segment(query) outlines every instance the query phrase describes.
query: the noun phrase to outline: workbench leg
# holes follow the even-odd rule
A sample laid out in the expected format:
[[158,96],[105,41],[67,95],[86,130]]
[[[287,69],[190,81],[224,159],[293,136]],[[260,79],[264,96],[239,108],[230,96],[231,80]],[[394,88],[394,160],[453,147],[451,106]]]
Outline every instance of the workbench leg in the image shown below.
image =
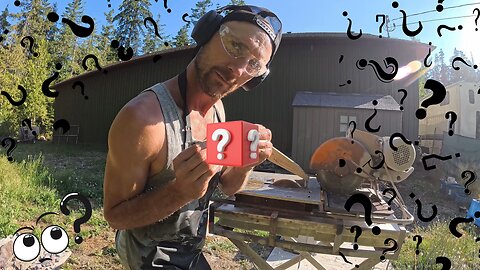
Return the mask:
[[254,264],[262,270],[274,270],[266,261],[245,243],[242,241],[234,239],[229,238],[229,239],[240,251],[246,255],[252,260]]
[[372,268],[376,265],[381,262],[380,259],[381,258],[368,258],[360,264],[359,263],[359,268],[356,269],[361,270],[368,270]]
[[320,263],[307,252],[300,252],[301,255],[315,267],[320,270],[326,270]]

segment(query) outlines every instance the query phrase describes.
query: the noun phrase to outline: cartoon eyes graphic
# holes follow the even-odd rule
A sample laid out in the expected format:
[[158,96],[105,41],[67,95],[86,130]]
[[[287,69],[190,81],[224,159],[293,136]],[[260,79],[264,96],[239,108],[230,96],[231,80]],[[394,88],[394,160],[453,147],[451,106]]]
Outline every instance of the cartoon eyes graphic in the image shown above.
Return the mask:
[[[46,251],[50,253],[55,254],[59,253],[65,250],[68,246],[69,241],[68,236],[65,230],[60,227],[55,225],[51,225],[43,230],[41,237],[42,241],[41,243],[43,247]],[[15,255],[18,259],[26,262],[34,260],[40,253],[40,242],[36,236],[30,233],[23,233],[18,236],[15,240],[13,246],[13,251]]]

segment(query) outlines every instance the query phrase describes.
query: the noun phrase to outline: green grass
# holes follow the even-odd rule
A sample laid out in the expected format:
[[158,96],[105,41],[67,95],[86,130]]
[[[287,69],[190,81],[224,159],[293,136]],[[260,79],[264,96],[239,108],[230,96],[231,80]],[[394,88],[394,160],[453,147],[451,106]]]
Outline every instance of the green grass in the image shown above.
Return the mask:
[[[462,238],[457,238],[451,234],[448,227],[450,220],[440,221],[432,223],[426,228],[417,228],[408,235],[402,248],[399,258],[392,262],[396,270],[427,269],[441,269],[441,264],[435,263],[437,257],[445,257],[449,258],[452,264],[452,269],[477,269],[480,262],[479,255],[480,244],[475,242],[476,236],[474,229],[474,225],[464,224],[457,225],[457,230],[463,234]],[[419,246],[420,254],[415,256],[416,247],[418,242],[413,240],[413,236],[418,234],[422,237],[422,241]]]

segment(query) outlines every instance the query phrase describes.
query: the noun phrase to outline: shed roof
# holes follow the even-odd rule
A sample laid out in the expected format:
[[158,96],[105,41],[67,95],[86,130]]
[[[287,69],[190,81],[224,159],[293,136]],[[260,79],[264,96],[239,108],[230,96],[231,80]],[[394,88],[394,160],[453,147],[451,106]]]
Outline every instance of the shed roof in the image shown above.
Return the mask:
[[[369,95],[353,93],[345,94],[346,93],[326,92],[316,92],[301,91],[297,92],[293,101],[292,106],[317,107],[353,108],[360,109],[374,109],[381,110],[400,111],[399,105],[392,96],[388,95],[384,96],[380,95]],[[375,107],[372,103],[373,100],[377,100],[378,103]]]

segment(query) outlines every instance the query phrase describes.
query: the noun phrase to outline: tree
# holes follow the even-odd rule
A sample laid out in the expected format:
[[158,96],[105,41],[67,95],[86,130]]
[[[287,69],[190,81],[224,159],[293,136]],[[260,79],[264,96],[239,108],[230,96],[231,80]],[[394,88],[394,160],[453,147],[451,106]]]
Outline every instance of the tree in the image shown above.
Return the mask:
[[153,28],[151,24],[147,23],[148,28],[149,28],[148,32],[145,36],[143,42],[142,52],[145,54],[151,53],[166,48],[165,44],[163,43],[167,42],[168,38],[169,37],[166,37],[164,33],[164,29],[165,25],[163,24],[159,24],[160,20],[160,15],[159,13],[156,20],[155,20],[157,23],[158,33],[160,37],[156,36],[156,35]]
[[150,5],[150,0],[140,0],[134,1],[128,0],[124,0],[119,8],[119,13],[114,16],[113,20],[117,25],[115,35],[120,44],[126,48],[131,47],[133,50],[135,55],[139,55],[141,47],[141,42],[142,38],[145,34],[144,22],[144,18],[152,16],[149,9]]
[[241,6],[246,5],[245,1],[243,0],[231,0],[230,3],[232,5],[237,5]]
[[1,39],[0,43],[2,46],[6,46],[7,39],[3,36],[5,35],[4,32],[6,30],[10,31],[9,29],[11,25],[7,20],[9,16],[8,6],[8,4],[2,13],[1,12],[0,19],[0,35]]
[[190,42],[189,40],[188,33],[188,25],[189,24],[185,25],[178,31],[176,38],[175,36],[174,46],[177,47],[188,46]]
[[97,38],[95,43],[99,52],[98,58],[101,63],[105,63],[105,66],[112,63],[119,61],[117,51],[110,46],[111,41],[115,39],[115,30],[113,24],[113,9],[108,12],[109,13],[104,13],[106,19],[106,23],[102,27],[101,33]]
[[439,53],[435,54],[434,61],[434,67],[427,73],[427,77],[431,79],[437,80],[443,83],[443,84],[447,84],[449,81],[449,68],[445,63],[445,57],[444,53],[442,49],[440,49]]

